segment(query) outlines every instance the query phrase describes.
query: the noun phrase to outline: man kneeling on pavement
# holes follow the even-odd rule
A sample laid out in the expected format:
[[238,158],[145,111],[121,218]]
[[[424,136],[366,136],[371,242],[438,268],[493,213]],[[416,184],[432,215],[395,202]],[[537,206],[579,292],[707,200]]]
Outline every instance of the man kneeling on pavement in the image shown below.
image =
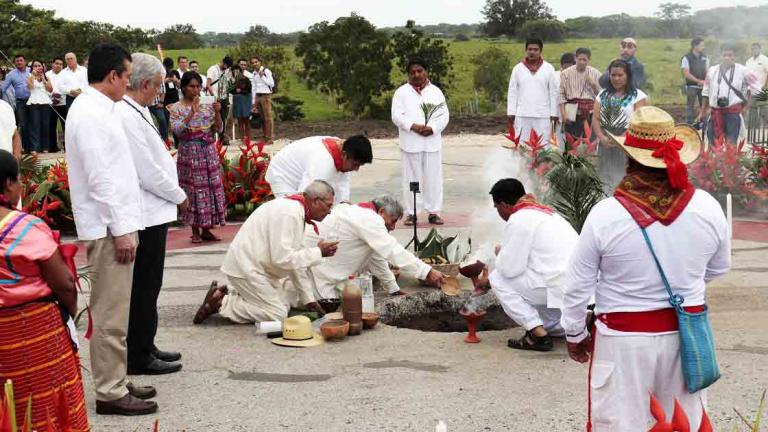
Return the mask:
[[281,320],[286,318],[291,307],[302,305],[309,310],[324,314],[324,310],[315,300],[312,285],[306,269],[320,263],[322,258],[334,255],[338,246],[336,242],[321,241],[311,247],[304,247],[304,224],[315,226],[315,221],[322,221],[330,211],[334,200],[334,189],[322,179],[311,183],[302,193],[272,200],[262,205],[253,212],[242,226],[230,245],[221,268],[227,276],[230,286],[217,286],[215,280],[193,320],[197,325],[216,312],[235,323],[248,323]]
[[537,202],[534,196],[526,193],[523,184],[516,179],[509,178],[498,181],[490,191],[497,212],[506,223],[501,245],[497,247],[495,266],[489,277],[487,267],[482,275],[474,279],[475,288],[492,289],[507,315],[527,331],[520,339],[508,339],[508,346],[514,349],[548,351],[553,349],[552,337],[563,337],[564,331],[560,324],[564,278],[568,263],[579,236],[568,222],[550,208]]

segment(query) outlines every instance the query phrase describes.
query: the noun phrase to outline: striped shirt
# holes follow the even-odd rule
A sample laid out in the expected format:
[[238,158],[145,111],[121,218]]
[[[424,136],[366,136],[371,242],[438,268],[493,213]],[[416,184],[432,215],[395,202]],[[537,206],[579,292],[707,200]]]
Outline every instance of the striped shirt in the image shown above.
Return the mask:
[[560,103],[566,103],[571,100],[578,99],[583,99],[594,100],[597,95],[587,81],[587,76],[591,76],[596,84],[600,77],[600,72],[595,68],[587,65],[587,69],[583,72],[579,72],[576,65],[575,65],[561,71],[560,96]]

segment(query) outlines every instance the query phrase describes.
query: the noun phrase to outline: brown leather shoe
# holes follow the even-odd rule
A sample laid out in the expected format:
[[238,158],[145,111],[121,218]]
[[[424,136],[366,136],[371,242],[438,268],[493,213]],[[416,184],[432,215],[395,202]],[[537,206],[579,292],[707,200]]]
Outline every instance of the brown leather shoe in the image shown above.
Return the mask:
[[157,412],[158,406],[156,402],[152,401],[145,401],[137,398],[128,393],[122,398],[112,401],[96,401],[96,410],[97,414],[106,415],[119,415],[130,416],[151,414]]
[[129,394],[137,398],[144,400],[150,399],[156,396],[157,392],[153,386],[136,386],[130,382],[126,386],[129,392]]

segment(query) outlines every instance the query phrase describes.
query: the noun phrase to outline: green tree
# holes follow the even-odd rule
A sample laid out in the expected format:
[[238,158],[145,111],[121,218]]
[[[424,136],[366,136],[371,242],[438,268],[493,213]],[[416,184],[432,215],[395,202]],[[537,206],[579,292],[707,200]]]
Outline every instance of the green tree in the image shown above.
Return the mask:
[[487,0],[482,12],[486,20],[482,27],[482,32],[491,37],[496,37],[504,35],[510,38],[517,35],[517,33],[527,21],[537,19],[554,19],[550,9],[543,0]]
[[393,56],[389,48],[389,39],[386,34],[378,30],[363,17],[353,14],[348,17],[341,17],[332,23],[324,21],[310,27],[308,32],[301,35],[294,53],[302,59],[304,69],[301,75],[310,87],[332,95],[352,113],[359,117],[370,106],[373,99],[392,87],[390,79],[391,63]]
[[201,37],[196,31],[192,24],[176,24],[166,29],[156,37],[156,43],[161,45],[165,49],[190,49],[201,48],[203,45],[203,41]]
[[476,67],[473,77],[474,87],[482,91],[493,104],[497,104],[502,101],[508,88],[509,76],[511,69],[511,58],[509,54],[503,50],[495,46],[491,46],[478,54],[473,59],[473,63]]
[[398,67],[403,73],[407,74],[407,65],[410,59],[418,58],[428,64],[430,81],[445,92],[452,77],[451,73],[453,60],[448,51],[449,45],[442,40],[425,37],[424,32],[416,28],[414,21],[409,20],[406,25],[406,31],[398,31],[391,36],[392,48]]

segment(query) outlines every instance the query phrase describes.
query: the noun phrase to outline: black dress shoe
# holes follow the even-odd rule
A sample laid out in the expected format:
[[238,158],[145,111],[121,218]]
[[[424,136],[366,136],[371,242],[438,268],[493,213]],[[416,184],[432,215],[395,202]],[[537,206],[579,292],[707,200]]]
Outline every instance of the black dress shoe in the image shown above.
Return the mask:
[[141,368],[136,367],[134,368],[128,368],[128,375],[159,375],[172,373],[182,370],[182,364],[175,362],[167,362],[156,358],[147,365]]
[[168,362],[174,362],[179,361],[182,357],[181,353],[178,352],[164,351],[157,349],[151,354],[156,358]]
[[156,389],[152,386],[137,386],[129,382],[126,386],[128,390],[130,395],[136,398],[144,400],[151,399],[157,395]]

